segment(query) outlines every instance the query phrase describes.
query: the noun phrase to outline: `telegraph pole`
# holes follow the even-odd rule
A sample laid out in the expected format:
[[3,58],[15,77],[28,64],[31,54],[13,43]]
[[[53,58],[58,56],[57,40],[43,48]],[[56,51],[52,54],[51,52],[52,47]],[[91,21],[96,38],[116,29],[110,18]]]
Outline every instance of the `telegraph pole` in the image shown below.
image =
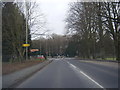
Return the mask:
[[25,44],[21,45],[24,47],[25,47],[26,56],[26,60],[28,60],[28,46],[29,48],[30,44],[28,44],[28,17],[27,4],[27,0],[25,2],[25,6],[26,18],[26,40]]
[[[26,44],[28,44],[28,17],[27,4],[27,0],[26,0],[25,5],[26,3],[25,7],[26,5]],[[28,47],[26,47],[26,60],[28,60]]]

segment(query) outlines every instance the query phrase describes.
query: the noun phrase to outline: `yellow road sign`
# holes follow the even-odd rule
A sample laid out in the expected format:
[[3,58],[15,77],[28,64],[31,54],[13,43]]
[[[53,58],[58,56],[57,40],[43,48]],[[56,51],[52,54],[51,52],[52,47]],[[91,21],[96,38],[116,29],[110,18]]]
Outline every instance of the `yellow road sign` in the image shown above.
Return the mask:
[[31,45],[29,44],[24,44],[21,46],[25,47],[29,47]]

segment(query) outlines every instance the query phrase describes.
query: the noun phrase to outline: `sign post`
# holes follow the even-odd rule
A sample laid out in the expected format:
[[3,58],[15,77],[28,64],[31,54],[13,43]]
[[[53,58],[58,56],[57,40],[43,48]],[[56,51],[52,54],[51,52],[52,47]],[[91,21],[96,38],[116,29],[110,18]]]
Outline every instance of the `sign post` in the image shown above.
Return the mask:
[[26,5],[26,44],[23,45],[26,47],[26,61],[28,58],[28,45],[29,47],[28,42],[28,11],[27,4],[27,0],[26,0],[25,5],[26,3],[25,7]]

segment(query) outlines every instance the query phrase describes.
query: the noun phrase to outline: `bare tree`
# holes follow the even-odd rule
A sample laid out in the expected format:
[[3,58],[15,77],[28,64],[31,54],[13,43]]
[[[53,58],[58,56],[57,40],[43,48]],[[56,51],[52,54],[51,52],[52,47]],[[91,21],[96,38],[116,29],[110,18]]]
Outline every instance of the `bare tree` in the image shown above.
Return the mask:
[[[117,41],[114,38],[118,36],[113,34],[116,34],[113,32],[117,30],[116,29],[118,22],[119,22],[117,18],[118,18],[118,8],[119,4],[117,1],[116,3],[110,2],[75,2],[70,4],[70,8],[68,12],[68,16],[66,20],[66,21],[68,32],[71,32],[72,34],[77,36],[77,38],[76,38],[78,42],[76,45],[79,49],[79,53],[77,50],[78,53],[85,57],[90,58],[92,55],[92,58],[95,58],[97,53],[97,56],[99,56],[104,59],[106,50],[105,48],[105,44],[104,39],[110,37],[111,38],[106,40],[110,40],[112,42],[113,38],[115,43]],[[107,34],[108,32],[112,35],[113,36],[111,36]],[[117,43],[115,46],[118,45]],[[117,46],[116,51],[118,48]],[[107,37],[108,35],[109,37]],[[116,54],[117,56],[117,53]]]
[[31,0],[24,2],[19,2],[18,5],[22,12],[26,15],[26,13],[27,11],[27,16],[26,16],[28,21],[27,20],[28,24],[28,28],[30,29],[30,33],[32,36],[32,38],[39,36],[37,34],[39,33],[40,34],[46,31],[45,29],[46,27],[45,28],[46,23],[45,16],[40,9],[40,4],[39,6],[37,2],[36,4],[35,0],[34,2]]
[[116,60],[120,60],[120,49],[119,45],[120,47],[119,42],[119,37],[118,39],[119,35],[119,30],[118,32],[117,28],[120,22],[119,19],[120,15],[119,17],[119,13],[120,7],[119,9],[120,5],[120,2],[103,2],[104,4],[100,6],[106,11],[103,13],[99,15],[103,18],[105,19],[103,20],[102,20],[105,27],[106,27],[106,31],[107,31],[111,34],[113,39],[114,39],[114,42],[116,54]]

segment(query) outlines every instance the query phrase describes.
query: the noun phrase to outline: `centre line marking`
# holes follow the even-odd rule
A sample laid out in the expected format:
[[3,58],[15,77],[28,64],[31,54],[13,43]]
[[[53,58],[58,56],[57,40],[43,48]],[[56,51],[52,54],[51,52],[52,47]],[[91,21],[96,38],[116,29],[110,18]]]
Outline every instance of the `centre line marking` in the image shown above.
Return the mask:
[[107,90],[105,88],[93,79],[82,71],[74,65],[67,61],[68,64],[72,67],[74,67],[72,68],[78,71],[76,72],[79,72],[85,76],[90,80],[100,87],[100,88],[104,88],[102,89]]

